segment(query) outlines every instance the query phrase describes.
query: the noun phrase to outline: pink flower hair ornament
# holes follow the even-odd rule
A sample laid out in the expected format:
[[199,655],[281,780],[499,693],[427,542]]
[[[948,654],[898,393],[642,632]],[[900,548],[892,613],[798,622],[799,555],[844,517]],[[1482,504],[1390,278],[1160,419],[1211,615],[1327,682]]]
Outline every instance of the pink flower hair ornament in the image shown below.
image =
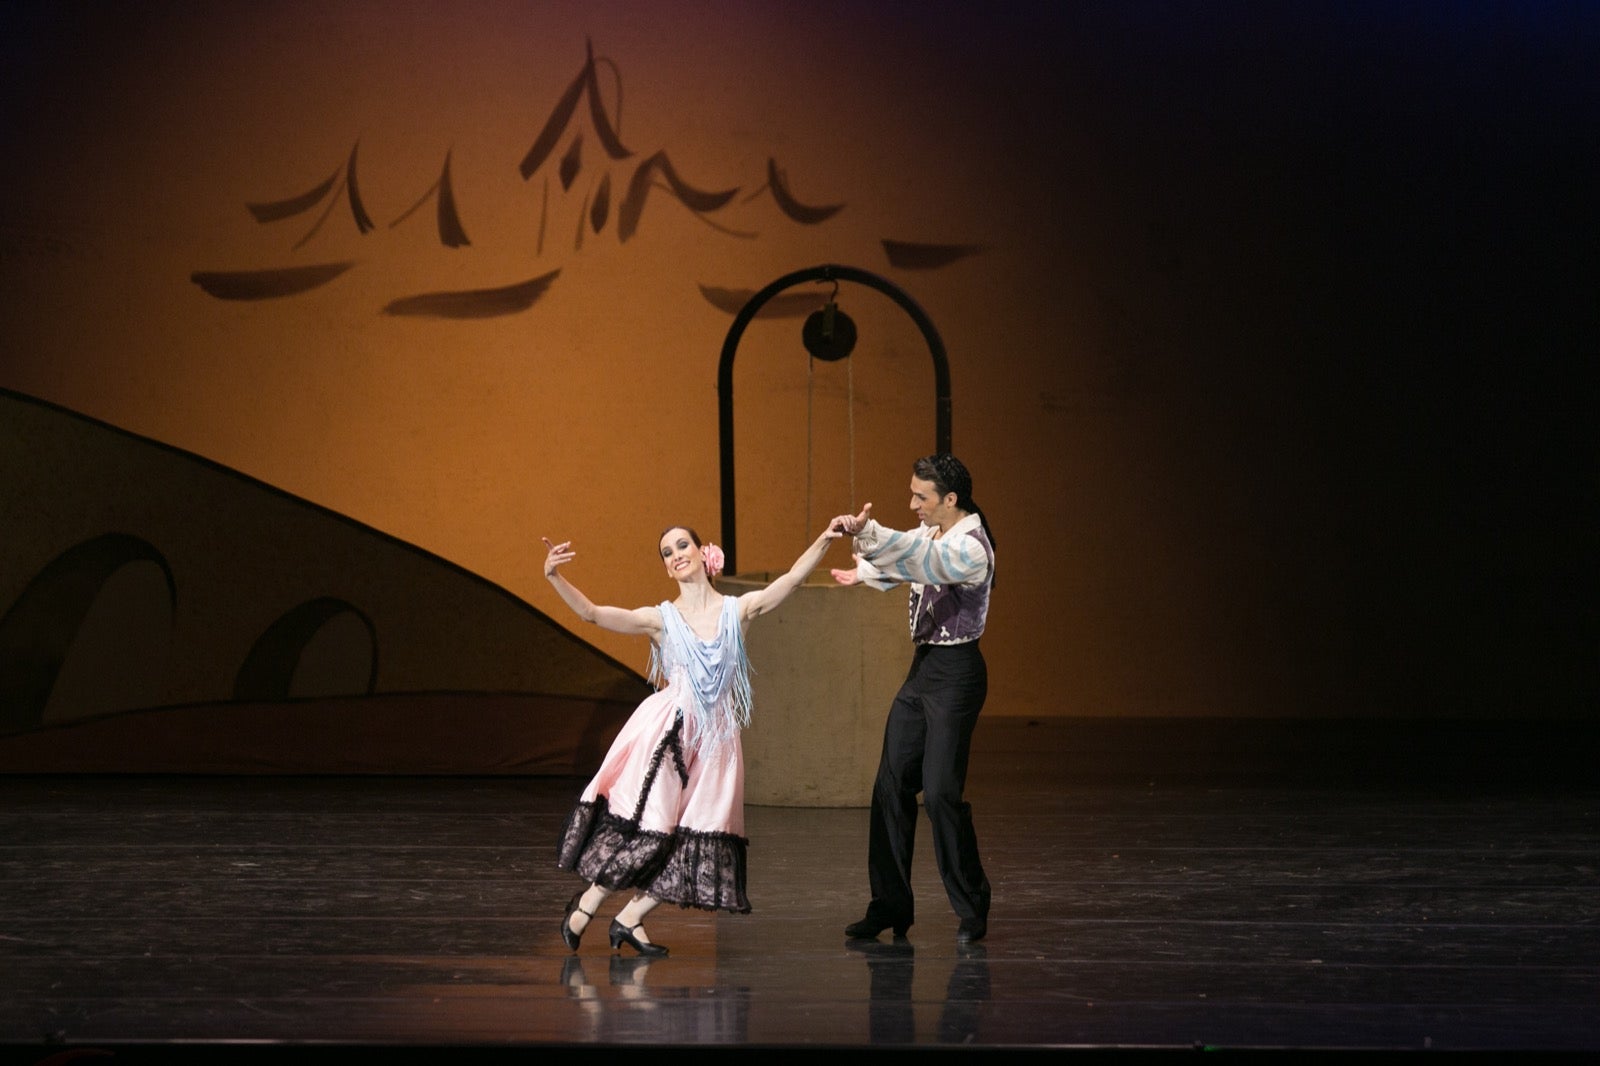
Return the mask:
[[725,564],[725,558],[723,550],[716,544],[708,542],[702,546],[702,551],[705,569],[709,577],[715,578],[722,572]]

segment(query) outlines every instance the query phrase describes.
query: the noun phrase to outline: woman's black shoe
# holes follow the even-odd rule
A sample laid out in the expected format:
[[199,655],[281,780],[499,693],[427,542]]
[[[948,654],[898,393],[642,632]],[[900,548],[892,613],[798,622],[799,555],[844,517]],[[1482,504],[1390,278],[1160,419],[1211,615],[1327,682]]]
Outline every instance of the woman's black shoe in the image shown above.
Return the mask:
[[901,923],[882,921],[870,915],[846,927],[845,934],[849,939],[874,939],[884,930],[892,927],[895,937],[904,937],[912,922]]
[[630,928],[623,926],[618,920],[612,920],[609,931],[612,949],[620,949],[621,944],[625,942],[631,945],[641,956],[666,956],[669,950],[664,946],[640,940],[634,935],[639,926]]
[[569,902],[564,913],[561,924],[561,933],[563,941],[570,951],[577,952],[581,939],[581,933],[573,931],[570,926],[570,919],[574,912],[585,914],[589,918],[593,918],[592,912],[583,911],[579,905],[583,894],[580,889]]

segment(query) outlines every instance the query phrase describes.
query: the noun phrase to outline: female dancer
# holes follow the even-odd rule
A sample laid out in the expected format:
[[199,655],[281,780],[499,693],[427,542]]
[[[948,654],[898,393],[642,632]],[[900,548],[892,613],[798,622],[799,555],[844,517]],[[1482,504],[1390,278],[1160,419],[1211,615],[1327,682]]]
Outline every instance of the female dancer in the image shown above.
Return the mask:
[[663,901],[701,909],[748,913],[743,805],[744,769],[739,731],[750,723],[751,698],[743,636],[750,621],[777,608],[820,563],[830,543],[844,534],[833,522],[784,574],[761,589],[737,597],[720,594],[712,581],[722,566],[722,552],[687,527],[671,527],[660,537],[659,550],[669,576],[679,583],[677,599],[634,609],[594,605],[559,570],[576,556],[569,542],[548,545],[544,573],[562,599],[581,619],[618,633],[650,636],[650,678],[658,687],[629,717],[566,822],[558,845],[557,866],[580,874],[589,884],[568,902],[561,924],[562,939],[573,952],[602,902],[614,891],[637,891],[609,925],[611,948],[627,943],[642,955],[666,956],[668,948],[651,942],[641,925],[646,915]]

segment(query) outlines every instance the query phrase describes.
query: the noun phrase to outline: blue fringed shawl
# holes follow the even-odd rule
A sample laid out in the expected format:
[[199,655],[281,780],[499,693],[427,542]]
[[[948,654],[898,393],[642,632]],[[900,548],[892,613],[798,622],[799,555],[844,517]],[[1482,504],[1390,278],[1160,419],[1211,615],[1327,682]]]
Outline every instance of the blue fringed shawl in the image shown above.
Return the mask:
[[661,644],[652,644],[649,676],[659,689],[682,672],[688,681],[689,705],[685,709],[686,741],[697,750],[708,751],[729,741],[742,729],[749,726],[753,700],[749,680],[750,671],[737,612],[737,597],[725,595],[717,635],[708,642],[697,636],[670,601],[660,603],[663,629]]

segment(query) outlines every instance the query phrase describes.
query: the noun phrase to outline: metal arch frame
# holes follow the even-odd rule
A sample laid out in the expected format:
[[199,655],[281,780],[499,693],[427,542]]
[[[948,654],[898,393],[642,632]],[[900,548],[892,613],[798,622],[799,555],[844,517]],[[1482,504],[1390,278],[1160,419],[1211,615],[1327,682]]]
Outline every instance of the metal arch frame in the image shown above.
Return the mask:
[[907,293],[886,279],[858,268],[836,265],[821,265],[785,274],[754,294],[738,312],[723,343],[718,372],[722,545],[727,573],[737,574],[737,554],[733,407],[733,360],[742,335],[761,307],[779,292],[806,281],[852,281],[877,290],[892,298],[915,321],[929,347],[934,364],[936,404],[936,453],[951,452],[951,400],[948,361],[942,338],[925,312]]

